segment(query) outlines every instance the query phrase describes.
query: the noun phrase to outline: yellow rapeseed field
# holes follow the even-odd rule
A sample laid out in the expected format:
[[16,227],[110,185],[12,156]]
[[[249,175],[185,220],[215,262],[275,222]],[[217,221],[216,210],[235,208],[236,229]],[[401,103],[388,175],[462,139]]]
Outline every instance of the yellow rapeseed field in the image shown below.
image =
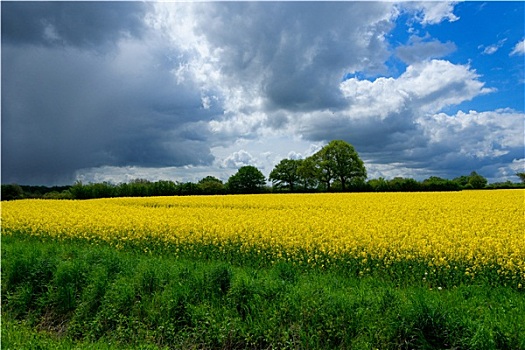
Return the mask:
[[282,194],[218,196],[128,198],[101,199],[80,201],[64,200],[21,200],[2,203],[2,235],[16,233],[49,236],[59,239],[80,238],[96,242],[105,241],[117,247],[136,246],[147,252],[160,246],[173,251],[174,256],[193,249],[195,254],[201,254],[211,247],[215,253],[258,255],[273,262],[283,260],[322,268],[339,264],[360,265],[360,274],[377,268],[386,269],[399,263],[424,265],[428,272],[459,269],[462,276],[473,277],[485,269],[493,270],[520,288],[525,280],[525,190],[496,190],[428,193],[354,193],[322,194]]

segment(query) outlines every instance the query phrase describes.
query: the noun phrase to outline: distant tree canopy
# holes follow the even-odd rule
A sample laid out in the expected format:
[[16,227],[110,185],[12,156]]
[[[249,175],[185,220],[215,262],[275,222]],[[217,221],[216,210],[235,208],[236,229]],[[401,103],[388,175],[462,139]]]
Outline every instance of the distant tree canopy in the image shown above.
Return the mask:
[[269,178],[276,187],[281,188],[287,188],[293,192],[298,184],[305,190],[318,187],[320,183],[324,189],[329,191],[333,183],[337,183],[343,191],[347,190],[348,184],[354,182],[363,183],[367,176],[367,173],[363,162],[355,150],[353,146],[342,140],[334,140],[313,155],[303,160],[299,160],[283,159],[271,172]]
[[23,190],[22,190],[21,186],[20,186],[16,184],[7,184],[1,186],[1,194],[2,200],[10,200],[22,198],[23,194]]
[[428,191],[458,191],[461,189],[460,185],[455,182],[450,180],[435,176],[432,176],[427,179],[423,180],[421,184],[423,190]]
[[452,180],[464,189],[480,189],[486,187],[487,183],[488,183],[487,179],[473,171],[467,176],[461,176],[456,178]]
[[204,194],[221,194],[225,193],[225,187],[222,181],[219,179],[215,177],[211,176],[206,176],[206,177],[200,180],[197,185],[198,185],[200,191]]
[[70,186],[27,186],[15,184],[1,184],[1,191],[2,200],[10,200],[28,198],[66,199],[84,199],[114,197],[133,197],[187,195],[205,195],[274,192],[350,191],[372,192],[415,191],[456,191],[467,189],[525,188],[525,172],[515,173],[522,183],[505,182],[489,184],[486,178],[474,171],[467,175],[463,175],[450,180],[435,176],[419,181],[410,178],[396,177],[389,180],[382,178],[366,180],[367,172],[363,162],[352,145],[342,140],[333,140],[313,155],[304,159],[282,159],[269,174],[268,180],[272,182],[272,188],[267,188],[265,176],[256,166],[243,166],[224,183],[216,177],[206,176],[197,183],[162,180],[153,182],[146,179],[136,179],[126,183],[114,184],[107,182],[85,184],[79,181]]
[[319,181],[325,184],[327,190],[330,190],[331,183],[335,180],[339,181],[342,190],[345,191],[348,183],[352,181],[364,181],[367,176],[366,169],[363,162],[355,150],[353,146],[346,142],[341,140],[334,140],[310,157],[313,161],[317,176]]
[[273,186],[279,188],[288,188],[292,192],[296,189],[297,183],[302,179],[298,171],[299,168],[303,162],[302,160],[282,159],[280,163],[276,165],[269,175],[269,180],[272,181]]
[[265,186],[266,182],[265,177],[260,170],[253,166],[249,165],[241,167],[234,175],[232,175],[229,179],[226,185],[227,189],[232,193],[258,193],[262,192]]

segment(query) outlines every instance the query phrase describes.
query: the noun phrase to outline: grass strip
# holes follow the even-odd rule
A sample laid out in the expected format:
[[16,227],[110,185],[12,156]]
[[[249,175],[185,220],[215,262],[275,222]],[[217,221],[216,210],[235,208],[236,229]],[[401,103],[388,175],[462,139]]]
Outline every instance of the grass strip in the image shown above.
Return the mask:
[[209,258],[176,258],[167,254],[153,254],[130,250],[118,250],[109,246],[88,244],[81,241],[61,242],[14,235],[2,237],[2,348],[23,349],[44,348],[106,349],[132,348],[153,349],[269,349],[332,349],[336,348],[367,349],[447,349],[525,349],[525,296],[522,291],[507,287],[487,284],[459,285],[452,288],[430,288],[423,283],[401,284],[386,276],[356,276],[317,269],[306,269],[283,262],[271,266],[241,265]]

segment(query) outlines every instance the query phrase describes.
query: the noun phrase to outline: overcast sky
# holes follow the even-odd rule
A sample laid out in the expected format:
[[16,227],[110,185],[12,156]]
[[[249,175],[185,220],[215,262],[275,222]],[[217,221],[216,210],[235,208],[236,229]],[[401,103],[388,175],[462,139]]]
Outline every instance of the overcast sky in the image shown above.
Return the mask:
[[2,183],[53,185],[104,181],[121,182],[139,178],[195,182],[209,174],[225,180],[243,165],[256,165],[266,176],[282,158],[306,158],[332,139],[341,139],[353,144],[365,163],[370,178],[404,176],[421,180],[433,175],[450,178],[476,171],[491,181],[519,180],[514,174],[525,169],[524,61],[525,57],[524,2],[209,2],[191,3],[149,2],[1,2],[1,129]]

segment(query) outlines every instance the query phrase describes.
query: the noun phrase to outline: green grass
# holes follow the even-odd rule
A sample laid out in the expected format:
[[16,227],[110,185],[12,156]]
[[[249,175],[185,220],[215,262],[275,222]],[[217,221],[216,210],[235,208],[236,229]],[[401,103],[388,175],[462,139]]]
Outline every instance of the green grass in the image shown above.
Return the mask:
[[361,277],[335,270],[306,269],[283,262],[258,267],[253,263],[245,265],[213,258],[175,258],[166,252],[161,254],[141,253],[137,250],[119,250],[103,245],[92,245],[81,242],[59,242],[14,235],[2,237],[2,349],[123,349],[127,348],[158,349],[373,349],[525,349],[525,295],[522,291],[500,285],[486,284],[461,284],[448,288],[430,288],[426,283],[412,283],[379,274]]
[[[100,339],[95,342],[83,341],[74,341],[67,337],[57,335],[56,333],[41,330],[37,331],[32,326],[28,325],[26,321],[14,320],[4,316],[2,319],[1,340],[1,349],[8,350],[19,350],[23,349],[40,350],[120,350],[129,349],[129,345],[120,343],[115,343],[110,340]],[[144,344],[133,348],[140,350],[158,350],[159,346]]]

